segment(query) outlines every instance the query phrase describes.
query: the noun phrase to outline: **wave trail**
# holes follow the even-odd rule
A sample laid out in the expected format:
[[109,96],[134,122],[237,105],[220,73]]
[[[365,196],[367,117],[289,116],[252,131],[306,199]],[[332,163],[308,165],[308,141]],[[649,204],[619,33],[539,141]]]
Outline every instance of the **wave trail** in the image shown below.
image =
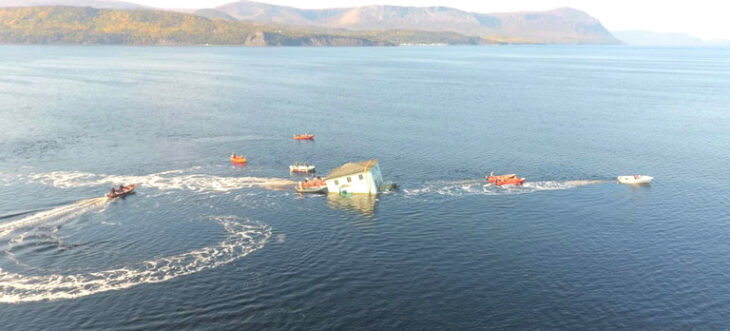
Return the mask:
[[157,283],[230,263],[263,247],[271,236],[271,229],[267,225],[247,220],[241,220],[234,216],[211,217],[211,220],[222,225],[229,236],[217,245],[202,248],[181,254],[142,262],[134,265],[94,272],[69,275],[54,274],[48,275],[26,275],[4,271],[0,267],[0,303],[14,303],[77,298],[107,291],[120,290],[147,283]]
[[201,174],[185,174],[181,171],[176,170],[141,176],[104,175],[81,172],[53,172],[28,175],[28,179],[32,182],[36,182],[61,188],[88,187],[92,186],[115,185],[122,183],[134,183],[142,186],[156,188],[160,190],[189,190],[199,192],[226,192],[246,188],[256,187],[273,190],[291,189],[296,183],[287,179],[275,178],[247,177],[225,177]]
[[544,181],[526,182],[521,186],[507,185],[502,187],[491,184],[486,184],[482,178],[477,180],[430,181],[426,183],[423,187],[414,189],[404,189],[406,196],[418,196],[432,194],[447,196],[486,195],[503,195],[524,194],[550,190],[564,190],[589,185],[599,184],[609,182],[608,180],[578,180],[556,181]]
[[55,208],[28,216],[12,222],[4,223],[0,223],[0,237],[3,237],[18,229],[35,225],[46,221],[50,219],[62,217],[64,219],[68,219],[90,211],[90,210],[104,206],[108,200],[105,196],[100,198],[97,198],[82,200],[75,203]]

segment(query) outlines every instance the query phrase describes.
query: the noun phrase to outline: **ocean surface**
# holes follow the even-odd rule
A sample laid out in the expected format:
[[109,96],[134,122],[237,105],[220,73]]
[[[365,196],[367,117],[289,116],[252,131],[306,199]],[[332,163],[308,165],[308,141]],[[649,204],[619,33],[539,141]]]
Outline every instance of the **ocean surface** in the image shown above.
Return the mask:
[[[405,329],[727,329],[730,321],[730,49],[537,46],[369,48],[112,47],[0,46],[0,329]],[[377,158],[386,181],[399,184],[402,189],[375,197],[300,196],[288,188],[301,177],[288,174],[288,165],[297,161],[315,164],[320,175],[346,162]],[[518,174],[528,179],[523,187],[485,187],[483,177],[490,172]],[[100,197],[118,184],[137,184],[137,194],[111,202]],[[652,186],[616,185],[615,176],[635,174],[655,176]],[[234,166],[227,160],[231,151],[247,156],[248,166]],[[314,142],[293,141],[292,133],[315,132]]]

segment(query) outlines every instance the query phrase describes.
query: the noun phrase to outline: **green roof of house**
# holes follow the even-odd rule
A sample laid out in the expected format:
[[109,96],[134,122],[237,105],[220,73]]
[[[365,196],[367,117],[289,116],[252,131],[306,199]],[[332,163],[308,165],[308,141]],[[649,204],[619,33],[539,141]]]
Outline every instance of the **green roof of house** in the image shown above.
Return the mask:
[[378,162],[377,158],[365,161],[348,163],[333,170],[329,173],[325,179],[328,180],[342,177],[354,174],[357,174],[365,172],[376,165]]

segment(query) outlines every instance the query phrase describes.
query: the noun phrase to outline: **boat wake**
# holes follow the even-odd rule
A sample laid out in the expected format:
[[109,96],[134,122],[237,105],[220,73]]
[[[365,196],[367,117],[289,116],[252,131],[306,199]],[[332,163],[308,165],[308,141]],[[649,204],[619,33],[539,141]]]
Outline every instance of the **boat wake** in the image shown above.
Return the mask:
[[[147,283],[157,283],[228,264],[263,247],[271,236],[271,229],[267,225],[233,216],[210,217],[213,222],[219,223],[228,234],[224,240],[216,245],[193,250],[186,253],[141,262],[133,265],[93,272],[70,274],[25,275],[6,271],[0,268],[0,303],[14,303],[77,298],[102,292],[120,290]],[[62,207],[3,225],[1,237],[21,228],[30,227],[45,219],[55,217],[63,211],[69,210],[62,219],[70,219],[70,215],[76,215],[86,209],[80,207],[90,200],[86,200],[84,204],[78,203],[70,206]],[[14,261],[21,263],[13,256]]]
[[[3,250],[8,259],[19,266],[21,270],[0,269],[0,303],[14,303],[77,298],[102,292],[120,290],[148,283],[157,283],[225,265],[243,257],[263,247],[272,235],[270,227],[261,223],[232,216],[209,217],[209,220],[218,224],[226,231],[226,237],[219,243],[180,254],[130,264],[99,271],[72,271],[65,275],[64,270],[34,267],[24,263],[23,258],[13,252],[22,250],[34,241],[54,242],[61,250],[76,247],[64,244],[52,234],[85,213],[103,209],[110,200],[103,197],[80,201],[48,210],[7,215],[3,220],[17,217],[21,218],[0,224],[0,240],[8,246]],[[296,183],[285,179],[248,177],[224,177],[200,174],[188,174],[182,171],[170,171],[143,176],[106,175],[80,172],[60,172],[40,173],[10,177],[1,174],[5,180],[44,184],[60,188],[110,186],[122,183],[134,183],[140,186],[164,191],[173,190],[187,190],[197,192],[228,192],[245,188],[259,188],[277,190],[292,188]]]
[[453,197],[472,195],[504,195],[525,194],[543,191],[554,190],[564,190],[589,185],[599,184],[609,182],[608,180],[579,180],[557,181],[548,181],[526,182],[522,185],[511,185],[499,186],[491,184],[486,184],[482,178],[478,180],[433,181],[426,183],[423,187],[415,189],[403,189],[406,196],[440,195],[445,196],[455,196]]
[[225,192],[254,187],[272,190],[283,190],[293,188],[297,183],[286,179],[253,177],[225,177],[201,174],[186,174],[181,170],[176,170],[141,176],[107,175],[82,172],[52,172],[27,175],[27,179],[32,182],[36,182],[60,188],[89,187],[105,185],[109,186],[121,183],[133,183],[141,186],[155,188],[162,191],[173,190],[188,190],[198,192]]
[[99,209],[105,206],[108,200],[105,196],[100,198],[97,198],[82,200],[75,203],[36,213],[18,220],[6,223],[0,223],[0,238],[7,236],[10,233],[18,229],[29,227],[39,224],[44,223],[49,220],[56,219],[56,223],[62,223],[70,219],[95,209]]

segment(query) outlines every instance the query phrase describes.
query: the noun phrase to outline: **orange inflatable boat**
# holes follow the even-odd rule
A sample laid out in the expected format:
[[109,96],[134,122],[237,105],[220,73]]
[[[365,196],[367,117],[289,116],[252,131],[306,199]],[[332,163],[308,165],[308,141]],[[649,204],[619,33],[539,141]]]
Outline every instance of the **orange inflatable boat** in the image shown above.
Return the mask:
[[304,133],[306,134],[298,134],[294,135],[294,139],[297,140],[314,140],[314,134],[308,134]]
[[232,154],[230,158],[231,162],[234,164],[245,164],[247,163],[247,159],[245,157],[236,155],[237,154]]
[[499,186],[506,185],[520,185],[524,183],[526,179],[524,178],[520,178],[515,174],[495,175],[493,173],[486,177],[487,182],[495,184]]

